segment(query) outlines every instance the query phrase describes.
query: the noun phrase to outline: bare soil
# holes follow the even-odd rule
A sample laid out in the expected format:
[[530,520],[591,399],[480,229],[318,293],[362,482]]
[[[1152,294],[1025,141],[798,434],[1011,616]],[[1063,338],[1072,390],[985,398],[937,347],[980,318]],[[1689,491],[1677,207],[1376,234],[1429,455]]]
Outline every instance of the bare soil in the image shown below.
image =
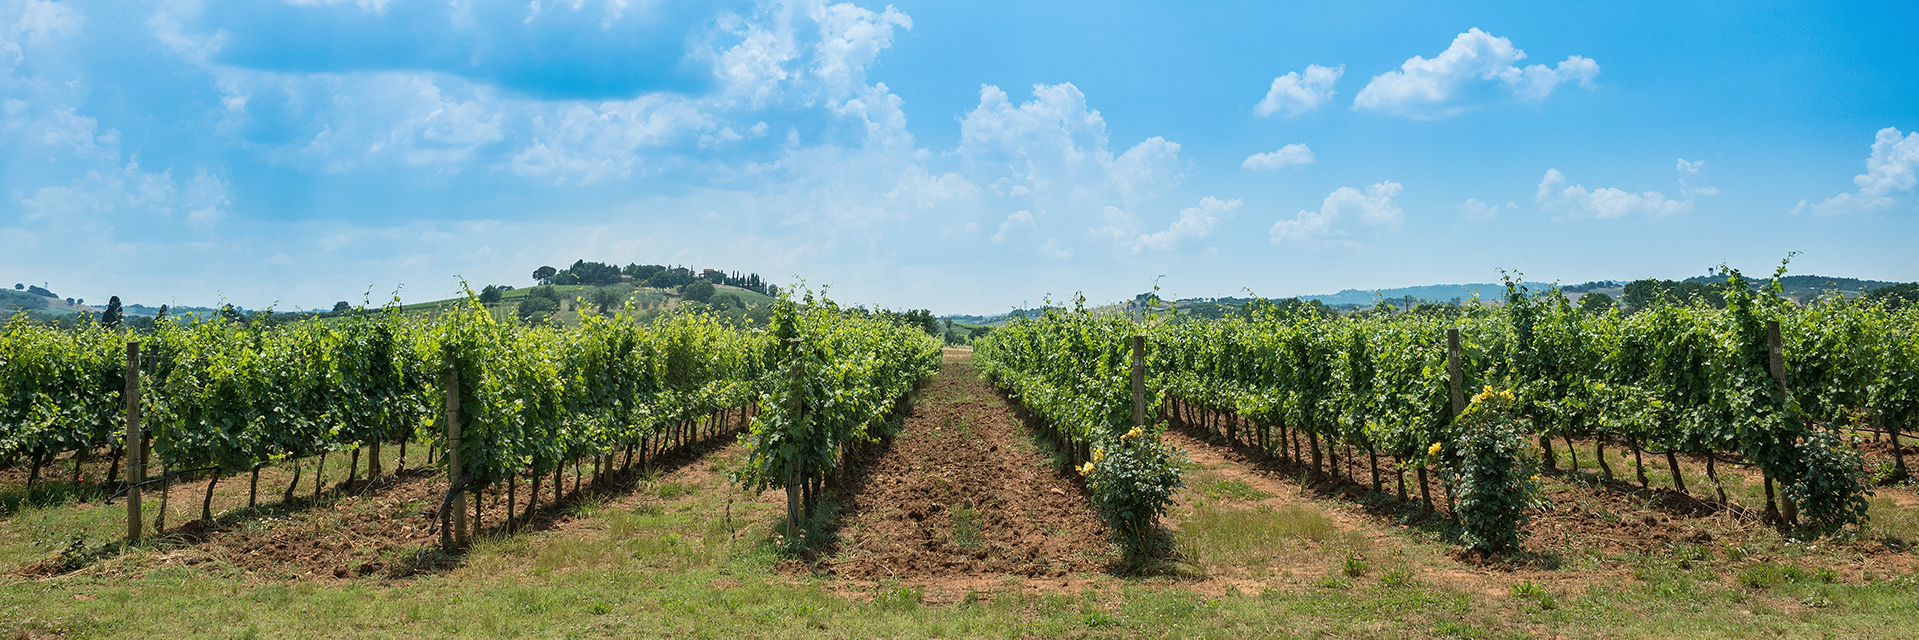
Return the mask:
[[[1752,560],[1773,560],[1764,550],[1779,537],[1754,509],[1720,503],[1698,486],[1692,494],[1656,486],[1646,488],[1624,480],[1632,474],[1615,466],[1623,479],[1605,480],[1592,473],[1558,469],[1547,473],[1545,497],[1553,507],[1534,511],[1523,529],[1523,550],[1496,558],[1455,551],[1458,571],[1442,571],[1441,582],[1498,587],[1524,579],[1552,583],[1607,582],[1623,579],[1632,572],[1632,559],[1675,554],[1690,545],[1726,553],[1737,548],[1759,550]],[[1396,498],[1390,457],[1380,456],[1383,493],[1372,492],[1369,462],[1363,450],[1350,457],[1342,447],[1339,473],[1313,474],[1310,464],[1278,457],[1224,435],[1227,417],[1203,410],[1187,414],[1193,421],[1168,434],[1169,441],[1188,450],[1193,459],[1217,473],[1282,496],[1288,492],[1270,489],[1275,483],[1296,488],[1291,491],[1351,505],[1334,511],[1332,518],[1343,529],[1360,531],[1377,540],[1383,528],[1408,525],[1444,532],[1448,526],[1444,488],[1434,477],[1432,489],[1435,512],[1427,513],[1419,506],[1413,473],[1406,474],[1411,501]],[[1919,558],[1898,542],[1863,537],[1849,540],[1828,539],[1818,542],[1816,557],[1799,559],[1836,572],[1842,582],[1861,582],[1869,575],[1894,575],[1919,570]],[[1722,465],[1718,473],[1760,481],[1757,470]],[[1912,500],[1904,488],[1879,488],[1904,509]],[[1688,475],[1703,474],[1704,461],[1680,458],[1681,467]],[[1589,558],[1601,558],[1597,565],[1580,571],[1567,564]],[[1890,459],[1888,444],[1864,443],[1865,448]],[[1665,461],[1648,455],[1647,464],[1663,466]],[[1595,468],[1591,460],[1583,460],[1585,470]],[[1252,436],[1241,431],[1237,439],[1250,440]]]
[[853,580],[912,579],[950,579],[933,586],[964,586],[967,578],[1056,577],[1103,571],[1118,558],[1105,529],[1080,486],[1055,469],[1048,456],[1037,448],[1013,410],[973,370],[967,350],[948,350],[941,372],[925,387],[902,428],[844,488],[841,516],[829,549],[815,570]]
[[[372,481],[334,482],[314,496],[311,468],[305,469],[292,501],[278,502],[293,474],[288,465],[263,469],[258,489],[259,508],[248,510],[249,477],[243,474],[222,478],[215,486],[211,505],[215,516],[211,522],[198,519],[206,478],[185,478],[171,486],[167,529],[147,533],[166,549],[154,559],[153,566],[196,566],[219,572],[236,572],[264,579],[339,580],[368,576],[397,579],[445,571],[461,564],[461,555],[441,553],[433,516],[448,488],[446,475],[437,469],[418,468],[426,453],[416,445],[410,468]],[[562,474],[564,485],[557,503],[550,473],[545,476],[530,521],[525,519],[531,486],[528,478],[520,478],[511,498],[517,532],[563,529],[580,520],[569,507],[587,497],[619,499],[637,486],[641,473],[673,473],[732,441],[735,431],[728,430],[646,460],[646,468],[617,469],[596,483],[590,459],[577,476],[571,466]],[[506,486],[485,489],[477,503],[481,514],[480,535],[504,533],[509,496]],[[43,576],[70,573],[77,568],[57,556],[11,570],[16,575]],[[123,567],[105,561],[78,570],[101,573],[142,572],[149,567]],[[326,465],[329,478],[338,478],[351,456],[333,455]],[[161,492],[149,489],[146,500],[157,501]]]

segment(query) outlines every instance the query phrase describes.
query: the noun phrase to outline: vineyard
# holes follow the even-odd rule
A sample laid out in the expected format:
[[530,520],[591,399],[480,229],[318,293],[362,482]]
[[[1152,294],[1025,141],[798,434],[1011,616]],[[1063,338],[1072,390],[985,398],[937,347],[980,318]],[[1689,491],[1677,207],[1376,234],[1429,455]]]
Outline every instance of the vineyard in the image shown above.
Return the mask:
[[[128,499],[128,542],[141,538],[140,492],[187,475],[208,480],[200,519],[210,523],[214,488],[223,477],[250,473],[248,507],[255,507],[262,468],[318,456],[320,473],[330,452],[352,452],[351,470],[366,451],[368,479],[380,474],[381,447],[420,445],[429,463],[446,468],[449,486],[434,514],[444,547],[466,544],[468,493],[474,498],[474,531],[482,492],[507,487],[506,526],[530,518],[547,476],[559,501],[566,467],[591,466],[594,478],[717,433],[750,417],[747,438],[756,457],[739,482],[751,485],[783,484],[794,490],[794,509],[811,509],[819,482],[837,470],[847,446],[871,440],[905,396],[937,363],[938,344],[912,327],[849,314],[808,294],[802,302],[781,302],[768,329],[726,326],[703,314],[674,314],[642,327],[625,314],[584,317],[577,331],[502,323],[478,305],[426,319],[392,313],[270,326],[226,322],[163,323],[146,336],[92,326],[76,331],[49,330],[16,318],[0,336],[0,372],[7,390],[0,412],[0,460],[27,462],[31,485],[53,458],[72,451],[76,474],[83,457],[105,448],[112,460],[106,483]],[[516,512],[519,481],[529,482],[524,516]],[[282,500],[290,502],[300,480],[298,469]],[[151,528],[166,530],[164,505]]]
[[[1339,473],[1340,449],[1366,455],[1369,477],[1351,479],[1383,494],[1382,457],[1401,501],[1408,500],[1406,474],[1411,471],[1422,508],[1435,512],[1432,483],[1436,479],[1462,545],[1478,552],[1516,551],[1529,514],[1543,507],[1538,474],[1558,470],[1553,440],[1594,442],[1607,480],[1614,476],[1603,455],[1608,443],[1665,459],[1677,492],[1688,492],[1679,459],[1703,460],[1720,504],[1814,536],[1866,523],[1870,480],[1902,480],[1907,473],[1899,438],[1919,417],[1919,315],[1839,300],[1799,308],[1785,303],[1775,284],[1756,290],[1735,270],[1729,276],[1725,309],[1666,303],[1633,315],[1582,312],[1556,290],[1536,293],[1509,279],[1503,305],[1335,318],[1265,304],[1243,317],[1209,321],[1057,311],[998,330],[978,347],[984,370],[1007,388],[1083,460],[1101,506],[1124,532],[1164,512],[1178,486],[1178,461],[1127,413],[1139,402],[1164,425],[1196,426],[1237,444],[1308,465],[1314,473]],[[1730,502],[1717,474],[1721,466],[1755,468],[1763,479],[1765,503],[1745,506]],[[1867,468],[1858,450],[1860,436],[1888,441],[1893,460],[1884,470]],[[1129,389],[1129,355],[1144,345],[1144,398]],[[1646,486],[1645,465],[1635,461],[1636,478]]]
[[[1197,318],[1163,306],[1141,314],[1061,308],[1008,323],[963,349],[946,349],[922,327],[799,292],[780,297],[761,326],[699,313],[580,313],[577,322],[517,324],[474,304],[271,323],[163,321],[142,332],[86,325],[61,330],[14,319],[0,333],[0,551],[31,535],[40,547],[7,567],[16,590],[77,579],[107,588],[197,565],[212,579],[372,582],[464,603],[468,587],[509,614],[468,610],[443,628],[539,635],[531,622],[589,599],[588,616],[618,613],[600,599],[633,604],[640,628],[676,635],[739,627],[751,635],[787,635],[789,619],[883,635],[929,635],[948,619],[919,607],[1014,602],[971,627],[1018,635],[1035,618],[1095,632],[1110,624],[1153,625],[1255,592],[1219,629],[1280,625],[1273,616],[1372,624],[1345,600],[1412,609],[1441,636],[1469,610],[1484,628],[1520,611],[1537,634],[1566,623],[1553,598],[1575,596],[1565,584],[1637,580],[1659,598],[1696,598],[1725,582],[1727,625],[1771,589],[1877,607],[1919,588],[1906,536],[1917,535],[1905,458],[1919,408],[1919,312],[1836,298],[1801,306],[1730,271],[1722,306],[1664,301],[1633,312],[1585,310],[1554,288],[1538,292],[1512,279],[1498,304],[1438,305],[1340,315],[1262,300],[1220,319]],[[1135,613],[1131,589],[1147,585],[1182,605]],[[1591,592],[1586,597],[1629,609],[1642,592]],[[167,513],[181,492],[199,513]],[[1277,615],[1261,604],[1276,597],[1297,605]],[[1410,585],[1456,595],[1419,599]]]

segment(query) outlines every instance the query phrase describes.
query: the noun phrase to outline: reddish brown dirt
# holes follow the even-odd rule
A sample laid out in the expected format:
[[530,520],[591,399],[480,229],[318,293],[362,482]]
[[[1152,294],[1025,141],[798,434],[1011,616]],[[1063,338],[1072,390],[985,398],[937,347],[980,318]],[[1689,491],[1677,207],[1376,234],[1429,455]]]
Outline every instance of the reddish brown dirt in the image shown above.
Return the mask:
[[948,352],[941,373],[929,383],[902,430],[848,487],[834,544],[817,570],[856,580],[899,578],[957,578],[998,576],[1057,577],[1073,573],[1100,572],[1117,559],[1106,530],[1080,488],[1052,467],[1047,457],[1037,450],[1011,408],[976,375],[964,352]]

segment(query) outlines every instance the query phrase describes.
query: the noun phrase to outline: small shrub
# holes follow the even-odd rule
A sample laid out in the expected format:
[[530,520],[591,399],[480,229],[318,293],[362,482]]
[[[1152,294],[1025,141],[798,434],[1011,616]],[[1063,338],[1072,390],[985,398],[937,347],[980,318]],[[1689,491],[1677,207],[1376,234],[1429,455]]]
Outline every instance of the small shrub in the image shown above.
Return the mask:
[[1102,437],[1094,443],[1092,460],[1080,467],[1078,472],[1087,478],[1096,505],[1114,530],[1129,559],[1137,559],[1147,554],[1149,540],[1159,517],[1163,516],[1173,503],[1175,492],[1184,485],[1180,472],[1185,459],[1184,453],[1163,444],[1157,425],[1152,431],[1137,426],[1118,438]]
[[1348,577],[1358,577],[1364,574],[1368,567],[1367,561],[1362,554],[1355,552],[1348,552],[1342,562],[1342,573]]
[[1497,391],[1489,386],[1472,398],[1469,406],[1454,422],[1454,446],[1449,449],[1436,442],[1428,452],[1450,476],[1457,495],[1456,506],[1460,527],[1461,542],[1469,549],[1486,552],[1502,552],[1519,547],[1521,529],[1528,520],[1527,510],[1539,504],[1539,478],[1534,472],[1534,461],[1527,453],[1526,429],[1516,417],[1518,399],[1512,391]]
[[1785,495],[1797,503],[1805,528],[1816,533],[1830,533],[1850,524],[1864,524],[1869,518],[1867,498],[1873,493],[1867,488],[1868,478],[1860,455],[1831,432],[1815,429],[1809,431],[1797,446],[1802,468],[1798,479],[1784,488]]

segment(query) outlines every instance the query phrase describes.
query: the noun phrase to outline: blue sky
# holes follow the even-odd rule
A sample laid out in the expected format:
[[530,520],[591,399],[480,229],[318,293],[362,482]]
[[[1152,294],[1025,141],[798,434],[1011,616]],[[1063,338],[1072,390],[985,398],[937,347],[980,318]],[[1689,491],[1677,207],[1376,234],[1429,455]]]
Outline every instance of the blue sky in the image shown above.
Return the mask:
[[1082,292],[1093,302],[1129,298],[1156,282],[1171,296],[1277,296],[1494,279],[1502,267],[1545,281],[1694,276],[1721,262],[1760,272],[1795,250],[1794,272],[1894,280],[1919,280],[1919,35],[1919,7],[1909,3],[1458,3],[1000,3],[641,2],[581,0],[498,3],[384,0],[93,2],[0,0],[0,277],[90,299],[311,309],[339,300],[444,298],[466,282],[527,285],[532,268],[580,258],[756,271],[780,283],[802,278],[845,302],[982,314]]

